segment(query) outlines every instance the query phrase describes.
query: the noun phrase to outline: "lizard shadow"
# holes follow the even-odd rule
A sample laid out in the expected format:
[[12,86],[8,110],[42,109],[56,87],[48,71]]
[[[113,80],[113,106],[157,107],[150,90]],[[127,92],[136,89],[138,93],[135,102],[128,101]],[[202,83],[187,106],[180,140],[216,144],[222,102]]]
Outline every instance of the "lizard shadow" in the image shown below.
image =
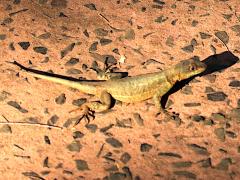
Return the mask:
[[[210,74],[214,72],[223,70],[229,67],[230,67],[239,61],[239,58],[229,51],[225,51],[224,53],[212,55],[202,61],[202,62],[206,64],[207,66],[206,70],[200,74],[187,79],[176,83],[162,98],[161,101],[161,106],[165,108],[169,95],[170,95],[176,92],[181,89],[192,80],[197,76],[202,76]],[[192,57],[195,58],[196,58],[200,59],[196,56]]]

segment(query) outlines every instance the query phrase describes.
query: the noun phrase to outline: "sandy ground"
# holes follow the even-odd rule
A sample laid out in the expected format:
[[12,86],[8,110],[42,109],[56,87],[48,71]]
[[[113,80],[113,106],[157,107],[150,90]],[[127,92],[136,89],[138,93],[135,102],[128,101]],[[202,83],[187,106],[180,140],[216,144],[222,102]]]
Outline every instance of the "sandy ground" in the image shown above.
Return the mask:
[[[240,179],[240,66],[239,62],[240,50],[240,7],[239,0],[188,0],[182,1],[112,0],[93,1],[61,0],[0,0],[0,122],[19,122],[15,124],[0,124],[0,179],[157,179]],[[76,78],[96,79],[96,73],[91,69],[96,67],[103,68],[105,60],[117,67],[116,71],[128,72],[132,76],[166,69],[182,60],[196,58],[202,60],[209,68],[201,75],[177,85],[163,100],[167,110],[175,114],[175,120],[168,121],[162,116],[155,117],[157,111],[151,100],[133,104],[117,102],[111,110],[103,113],[96,113],[96,118],[88,124],[83,121],[74,127],[74,123],[82,115],[77,113],[69,113],[87,100],[92,102],[95,98],[68,87],[32,77],[9,62],[15,60],[27,67]],[[44,125],[55,126],[50,128]]]

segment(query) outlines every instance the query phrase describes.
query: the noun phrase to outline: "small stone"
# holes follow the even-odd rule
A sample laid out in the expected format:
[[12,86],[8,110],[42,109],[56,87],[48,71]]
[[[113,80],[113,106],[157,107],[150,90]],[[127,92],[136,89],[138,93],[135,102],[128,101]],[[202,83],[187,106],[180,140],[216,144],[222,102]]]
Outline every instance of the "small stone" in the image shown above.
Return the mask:
[[197,177],[195,174],[188,171],[174,171],[173,173],[178,176],[180,176],[191,179],[196,179]]
[[13,22],[13,19],[9,17],[10,18],[5,18],[1,24],[1,25],[5,25],[9,24]]
[[83,33],[88,39],[90,37],[88,32],[86,28],[83,32]]
[[77,43],[72,43],[70,44],[62,50],[61,51],[60,53],[61,59],[65,57],[68,53],[72,51],[76,44]]
[[66,74],[75,75],[83,73],[81,71],[81,70],[75,68],[71,68],[67,70],[66,73]]
[[201,39],[207,39],[212,37],[212,35],[202,32],[200,32],[200,35]]
[[107,143],[111,145],[111,146],[115,148],[119,148],[123,147],[122,143],[116,139],[114,138],[107,138],[106,141]]
[[139,126],[144,126],[144,121],[140,115],[139,113],[134,113],[133,115],[134,119]]
[[212,158],[208,158],[203,160],[198,161],[199,164],[200,162],[200,166],[204,168],[207,168],[212,166],[211,159]]
[[208,87],[208,85],[205,89],[205,93],[212,93],[216,91],[211,87]]
[[67,6],[67,0],[52,0],[51,2],[51,6],[54,8],[66,8]]
[[219,140],[224,141],[225,141],[225,129],[223,128],[218,128],[214,130],[214,134],[216,135]]
[[103,46],[111,43],[113,41],[110,39],[101,38],[100,40],[100,44]]
[[48,136],[45,135],[44,138],[45,143],[50,145],[51,143],[51,142]]
[[188,85],[187,85],[183,87],[181,91],[182,93],[188,95],[192,95],[193,94],[192,89],[192,87]]
[[0,129],[0,133],[12,133],[12,131],[11,126],[10,126],[6,124],[5,124],[1,126]]
[[133,29],[127,29],[125,33],[124,39],[129,40],[134,40],[135,38],[135,33]]
[[108,31],[102,28],[97,28],[99,29],[95,29],[94,32],[97,36],[107,36],[108,35]]
[[209,153],[205,147],[200,146],[196,144],[188,144],[188,147],[196,153],[202,155],[209,155]]
[[72,104],[79,107],[88,101],[87,100],[86,98],[81,98],[79,99],[74,100],[73,99]]
[[90,45],[89,50],[89,52],[92,52],[97,50],[97,48],[98,42],[94,42]]
[[216,75],[212,74],[209,74],[203,77],[206,79],[211,83],[214,83],[216,80]]
[[5,100],[9,97],[8,96],[12,95],[11,94],[5,91],[1,91],[0,94],[0,102]]
[[20,106],[16,101],[8,101],[7,104],[15,108],[21,112],[23,113],[27,113],[28,111]]
[[170,47],[172,47],[176,44],[174,44],[174,40],[173,36],[168,36],[167,40],[166,41],[166,45]]
[[0,40],[5,40],[7,36],[5,35],[7,34],[0,34]]
[[233,109],[232,109],[229,115],[232,121],[233,120],[237,122],[240,123],[240,108],[235,108]]
[[165,21],[169,18],[167,17],[166,17],[163,15],[160,16],[155,19],[155,22],[160,23],[166,22]]
[[40,39],[49,39],[51,37],[51,33],[47,32],[47,33],[42,34],[37,37]]
[[84,134],[83,133],[79,131],[77,131],[73,132],[73,135],[72,135],[74,139],[83,138]]
[[227,134],[225,135],[231,138],[237,138],[237,134],[231,131],[226,131],[225,133]]
[[182,50],[188,53],[192,53],[194,50],[194,46],[192,45],[188,45],[184,47],[183,46]]
[[91,133],[95,133],[98,127],[97,125],[93,124],[86,124],[85,126]]
[[66,97],[64,93],[62,93],[62,94],[58,96],[55,100],[56,103],[59,104],[64,104],[66,101]]
[[196,44],[198,44],[196,39],[192,39],[190,43],[193,47],[196,46],[198,45]]
[[224,101],[227,96],[224,92],[216,92],[208,94],[207,95],[208,100],[213,101]]
[[79,64],[79,59],[77,58],[72,58],[64,64],[67,66],[72,66],[77,64],[78,62]]
[[121,180],[126,179],[126,174],[119,172],[114,172],[116,173],[111,173],[109,177],[108,176],[108,180]]
[[21,47],[23,50],[27,50],[29,48],[30,44],[29,42],[20,42],[18,43],[20,47],[21,45]]
[[55,125],[58,120],[60,118],[56,115],[54,115],[49,119],[47,124],[53,125],[54,123]]
[[43,55],[47,54],[48,49],[45,47],[40,46],[38,47],[34,47],[33,50],[37,53],[43,54]]
[[197,115],[193,115],[191,118],[192,120],[196,122],[200,122],[205,120],[205,117],[203,116]]
[[95,4],[91,3],[87,4],[84,5],[84,6],[91,10],[97,10]]
[[228,20],[228,22],[231,18],[233,14],[222,14],[224,19]]
[[143,143],[142,145],[141,143],[140,150],[142,152],[148,152],[152,149],[152,145],[151,145],[147,143]]
[[82,146],[79,141],[73,141],[71,144],[67,145],[67,149],[72,152],[80,152],[80,151],[82,147]]
[[76,165],[78,170],[81,171],[89,170],[89,168],[87,162],[83,160],[75,160]]
[[228,171],[230,163],[231,165],[232,163],[232,162],[231,158],[226,158],[222,159],[216,166],[216,169],[226,171]]
[[125,165],[128,161],[129,163],[130,158],[131,160],[131,155],[128,153],[126,152],[122,154],[120,158],[121,162],[123,162]]
[[168,152],[161,152],[157,154],[159,155],[157,156],[164,156],[169,157],[182,158],[182,156],[176,153]]
[[225,122],[225,115],[221,113],[212,113],[211,116],[211,118],[215,121],[221,122]]
[[234,80],[230,82],[229,85],[229,86],[234,87],[240,87],[240,81],[238,80]]
[[198,23],[198,21],[197,20],[193,20],[192,23],[192,27],[196,27]]
[[224,31],[219,31],[215,33],[215,37],[216,35],[220,40],[226,44],[229,42],[229,38],[228,34]]
[[184,106],[187,107],[192,107],[201,106],[201,103],[198,103],[195,102],[191,103],[184,103]]
[[240,25],[238,24],[233,26],[232,25],[231,30],[237,33],[237,36],[240,36]]
[[176,162],[172,163],[173,167],[177,168],[190,167],[192,166],[192,162],[190,161],[182,161],[180,162]]

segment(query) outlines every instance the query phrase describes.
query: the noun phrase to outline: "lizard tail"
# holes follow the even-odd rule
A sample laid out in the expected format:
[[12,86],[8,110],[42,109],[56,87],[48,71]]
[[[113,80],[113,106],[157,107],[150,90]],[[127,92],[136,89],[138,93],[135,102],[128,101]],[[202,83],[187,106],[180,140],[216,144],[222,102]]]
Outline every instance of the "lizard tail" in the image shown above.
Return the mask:
[[51,73],[37,70],[28,68],[22,65],[15,61],[13,62],[9,62],[19,67],[23,70],[30,74],[34,77],[50,81],[64,85],[70,87],[77,89],[85,93],[94,94],[95,94],[96,89],[92,82],[83,81],[73,78]]

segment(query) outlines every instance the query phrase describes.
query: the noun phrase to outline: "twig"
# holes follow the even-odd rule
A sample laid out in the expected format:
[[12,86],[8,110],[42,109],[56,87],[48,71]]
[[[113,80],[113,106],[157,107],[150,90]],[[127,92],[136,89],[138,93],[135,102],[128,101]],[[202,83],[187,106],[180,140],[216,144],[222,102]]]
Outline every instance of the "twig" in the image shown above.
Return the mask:
[[36,123],[22,122],[10,122],[2,115],[3,118],[7,120],[7,122],[0,122],[0,124],[11,125],[19,125],[34,126],[43,127],[47,128],[60,129],[61,129],[62,131],[63,127],[52,125],[44,124],[40,123]]

